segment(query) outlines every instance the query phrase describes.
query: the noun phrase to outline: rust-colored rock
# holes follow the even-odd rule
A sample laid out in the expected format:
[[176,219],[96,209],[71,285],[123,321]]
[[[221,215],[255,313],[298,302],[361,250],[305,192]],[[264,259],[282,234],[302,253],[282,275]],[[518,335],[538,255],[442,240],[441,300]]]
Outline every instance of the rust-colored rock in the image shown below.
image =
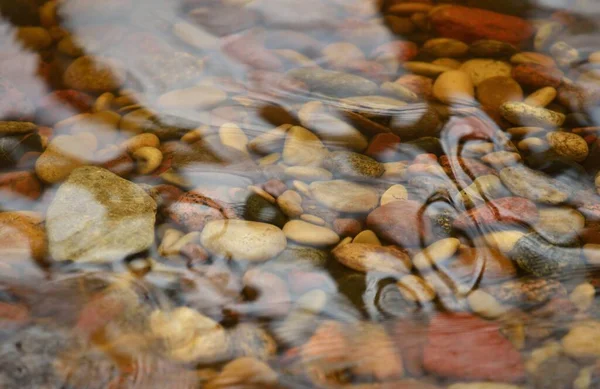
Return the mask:
[[399,40],[386,43],[376,48],[375,49],[372,54],[372,57],[377,57],[382,56],[396,59],[399,61],[408,61],[415,57],[418,52],[418,48],[416,44],[412,42],[406,41],[401,41]]
[[549,86],[556,88],[561,84],[561,80],[564,75],[562,71],[556,68],[548,67],[533,63],[527,63],[523,64],[519,64],[512,69],[512,77],[521,85],[534,89],[538,89]]
[[426,371],[440,376],[466,380],[473,380],[501,382],[513,382],[521,380],[525,375],[522,357],[509,340],[500,333],[498,325],[484,320],[470,314],[462,313],[455,314],[440,314],[434,317],[430,324],[428,335],[428,342],[424,350],[424,366]]
[[336,233],[341,237],[353,237],[362,231],[362,224],[358,220],[351,218],[336,218],[333,223],[333,228]]
[[453,177],[462,187],[470,185],[475,178],[486,175],[497,175],[496,171],[488,166],[474,159],[461,157],[449,157],[446,155],[440,157],[439,161],[441,166],[449,177]]
[[18,171],[14,172],[4,173],[0,174],[0,192],[2,195],[4,201],[9,201],[16,198],[23,197],[33,200],[35,200],[39,198],[41,194],[41,184],[33,172],[27,171]]
[[379,161],[385,162],[393,160],[396,154],[395,150],[395,146],[400,143],[400,137],[394,134],[388,133],[382,133],[374,136],[365,153],[368,156]]
[[395,83],[405,87],[413,92],[418,95],[426,99],[431,99],[432,95],[433,85],[433,81],[431,78],[419,75],[409,74],[405,74],[396,80]]
[[426,236],[430,234],[431,226],[429,219],[422,215],[424,209],[420,202],[409,200],[401,200],[388,203],[376,209],[369,214],[367,218],[367,224],[368,228],[374,231],[380,237],[405,247],[422,246]]
[[527,199],[519,197],[507,197],[493,200],[492,200],[477,208],[464,212],[457,217],[454,222],[454,227],[460,229],[475,228],[476,226],[489,225],[499,223],[506,223],[529,224],[535,222],[538,217],[538,212],[534,203]]
[[201,231],[209,221],[226,219],[234,215],[233,211],[229,210],[222,204],[198,193],[188,192],[183,195],[174,203],[170,206],[167,212],[170,218],[177,223],[184,226],[190,230]]
[[460,40],[469,43],[481,39],[489,39],[501,41],[519,45],[531,37],[533,33],[533,29],[530,23],[519,17],[511,16],[476,8],[471,8],[460,6],[439,7],[430,16],[431,23],[436,32],[441,36]]

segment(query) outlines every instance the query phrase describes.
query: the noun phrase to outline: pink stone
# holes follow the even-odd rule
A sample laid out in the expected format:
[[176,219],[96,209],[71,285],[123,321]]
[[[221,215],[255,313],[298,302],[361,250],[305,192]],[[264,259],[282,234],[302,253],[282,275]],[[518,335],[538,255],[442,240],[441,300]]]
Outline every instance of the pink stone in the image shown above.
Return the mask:
[[429,235],[431,231],[431,222],[427,217],[423,216],[424,208],[420,202],[409,200],[398,200],[386,204],[377,208],[368,215],[367,220],[367,224],[368,228],[374,231],[379,237],[404,247],[421,246],[423,242],[424,237]]
[[500,223],[507,224],[511,223],[524,224],[528,225],[534,223],[538,217],[538,212],[534,203],[527,199],[519,197],[504,197],[506,198],[495,199],[488,202],[481,206],[462,213],[454,220],[454,228],[465,229],[472,227]]

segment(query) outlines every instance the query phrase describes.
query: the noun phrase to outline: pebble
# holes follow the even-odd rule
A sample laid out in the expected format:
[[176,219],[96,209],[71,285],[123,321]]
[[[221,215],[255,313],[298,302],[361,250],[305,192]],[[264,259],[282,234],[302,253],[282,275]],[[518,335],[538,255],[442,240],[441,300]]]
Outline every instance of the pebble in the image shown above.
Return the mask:
[[406,300],[416,302],[422,304],[428,303],[434,300],[436,296],[436,291],[427,281],[420,277],[411,274],[402,277],[396,284],[398,287],[402,295]]
[[593,305],[596,291],[593,285],[588,282],[577,285],[569,295],[569,300],[576,306],[578,310],[582,312],[587,310]]
[[0,136],[25,135],[34,132],[39,127],[34,123],[29,122],[11,121],[0,121]]
[[336,233],[328,228],[316,225],[299,220],[294,220],[287,222],[283,228],[284,233],[287,238],[298,243],[307,245],[320,247],[321,246],[329,246],[338,243],[340,239]]
[[371,95],[375,95],[378,89],[377,84],[364,78],[351,74],[317,68],[298,68],[287,72],[287,76],[305,83],[312,92],[316,92],[335,97],[345,97]]
[[218,133],[220,142],[223,146],[242,152],[240,153],[248,154],[247,144],[248,146],[248,139],[244,131],[240,127],[233,123],[225,123],[219,127]]
[[448,389],[520,389],[520,386],[508,384],[501,383],[485,382],[475,382],[473,383],[458,383],[448,386]]
[[266,132],[250,140],[248,144],[248,149],[259,154],[266,155],[280,151],[282,149],[286,136],[286,132],[293,126],[289,124],[284,124]]
[[343,177],[354,178],[376,178],[381,176],[384,171],[382,164],[371,158],[365,155],[348,151],[337,151],[330,153],[325,163],[325,164],[332,173]]
[[147,250],[154,242],[154,228],[157,205],[140,187],[102,168],[87,166],[75,169],[59,188],[47,211],[46,222],[50,253],[55,260],[71,260],[81,262],[103,262],[120,260],[131,254]]
[[428,341],[424,349],[424,367],[426,371],[444,377],[467,380],[476,380],[499,382],[516,382],[522,380],[525,374],[522,357],[509,341],[500,333],[498,325],[465,313],[442,313],[433,317],[428,332]]
[[569,196],[567,189],[559,182],[541,172],[533,170],[525,166],[518,165],[504,168],[500,172],[500,178],[505,186],[515,195],[527,198],[533,201],[550,204],[559,204],[565,202]]
[[600,323],[593,321],[589,321],[574,326],[562,340],[563,351],[568,356],[575,358],[596,358],[600,356]]
[[287,221],[286,215],[276,206],[271,202],[267,200],[262,196],[257,194],[251,194],[245,199],[244,219],[264,223],[272,224],[280,228],[284,226]]
[[560,156],[564,157],[577,162],[581,162],[585,160],[589,153],[589,148],[587,142],[579,135],[567,132],[557,131],[553,131],[546,134],[546,139],[551,148]]
[[404,274],[409,273],[411,268],[410,258],[404,251],[394,246],[384,246],[362,243],[356,243],[352,242],[335,248],[332,253],[337,260],[344,265],[359,272],[367,273],[371,271],[384,272],[382,273]]
[[198,192],[190,191],[181,196],[172,204],[168,208],[166,212],[167,216],[176,223],[183,226],[187,229],[193,231],[201,231],[207,223],[213,220],[220,220],[226,218],[224,211],[219,203],[205,196]]
[[565,247],[555,246],[550,244],[536,233],[529,233],[518,240],[511,253],[511,257],[518,265],[523,270],[538,277],[548,277],[559,276],[567,272],[574,271],[583,266],[582,254],[580,247]]
[[328,208],[339,212],[356,213],[365,213],[370,211],[376,207],[379,201],[379,196],[376,190],[368,186],[344,180],[335,180],[331,181],[321,181],[310,183],[310,192],[314,199]]
[[500,179],[495,175],[484,175],[476,178],[471,185],[470,185],[457,194],[457,200],[469,208],[485,202],[485,201],[502,197],[506,197],[508,195],[508,191],[503,185]]
[[[309,128],[329,146],[345,148],[359,152],[365,150],[368,144],[367,138],[353,126],[345,121],[332,115],[322,112],[322,105],[319,101],[316,105],[311,102],[306,104],[300,109],[298,114],[303,127]],[[365,97],[360,97],[363,102]]]
[[557,88],[561,83],[564,74],[558,69],[553,67],[548,67],[533,63],[523,63],[525,64],[520,64],[514,67],[511,74],[516,81],[525,87],[536,89],[547,87]]
[[467,300],[472,311],[476,314],[487,319],[495,319],[501,316],[507,312],[509,308],[501,304],[491,295],[481,290],[475,290],[468,295]]
[[496,40],[485,39],[481,39],[476,41],[471,44],[469,48],[469,52],[472,56],[477,57],[497,57],[501,58],[505,57],[509,57],[515,54],[518,50],[515,46],[509,43]]
[[431,63],[416,61],[407,61],[402,64],[405,69],[414,74],[427,77],[437,77],[441,74],[448,71],[454,70],[453,68],[446,66],[433,64]]
[[460,70],[468,74],[474,86],[477,87],[484,81],[490,78],[502,76],[503,77],[510,77],[511,75],[512,66],[508,63],[501,61],[490,59],[472,59],[465,62],[461,65]]
[[306,166],[292,166],[284,169],[284,173],[291,178],[309,182],[316,181],[325,181],[333,179],[333,174],[327,170],[318,167]]
[[421,245],[422,236],[427,236],[431,228],[431,224],[429,220],[421,217],[421,203],[411,200],[398,200],[386,204],[377,208],[370,213],[367,218],[367,227],[375,232],[379,237],[390,241],[402,246],[412,247]]
[[353,237],[357,235],[362,229],[362,224],[358,220],[351,218],[336,218],[333,223],[333,229],[339,236],[344,237]]
[[548,87],[543,87],[537,90],[528,96],[524,101],[524,103],[535,107],[539,107],[543,108],[547,106],[556,98],[557,94],[557,90],[550,86],[546,86]]
[[487,106],[496,109],[506,102],[515,101],[521,101],[523,98],[523,91],[520,85],[513,78],[502,76],[487,78],[478,85],[476,95],[478,100],[483,106]]
[[526,277],[519,277],[521,278],[506,281],[500,284],[487,286],[483,289],[494,297],[503,304],[520,307],[529,308],[542,305],[547,302],[555,295],[564,289],[558,281],[546,279],[541,279]]
[[42,222],[22,212],[0,212],[0,253],[4,261],[17,260],[22,260],[26,261],[32,259],[40,262],[44,262],[48,249],[48,244],[45,230]]
[[66,70],[63,77],[65,84],[70,88],[78,90],[94,92],[110,92],[120,87],[125,79],[126,75],[121,64],[117,63],[115,60],[90,56],[83,56],[75,60]]
[[472,101],[475,94],[473,84],[468,73],[458,70],[451,70],[443,73],[437,78],[433,86],[433,95],[440,101],[447,104],[459,103],[467,103]]
[[403,185],[397,184],[392,186],[385,191],[381,197],[380,201],[380,205],[384,205],[393,201],[402,200],[408,200],[408,193],[406,189]]
[[40,197],[42,190],[42,184],[34,173],[29,171],[14,171],[6,173],[0,173],[0,192],[2,195],[2,199],[0,203],[9,205],[11,201],[18,201],[26,199],[36,200]]
[[529,22],[517,17],[494,12],[477,8],[472,8],[454,5],[435,8],[429,13],[430,21],[434,30],[441,36],[460,40],[469,43],[482,39],[490,39],[517,45],[521,44],[533,35],[533,29]]
[[447,239],[442,239],[430,245],[412,257],[412,262],[416,268],[422,271],[429,270],[432,266],[440,263],[454,255],[460,246],[460,241],[455,238],[445,238]]
[[507,120],[512,123],[518,125],[551,128],[556,128],[562,126],[566,118],[564,114],[546,109],[544,108],[531,106],[521,102],[508,102],[501,105],[500,110],[501,115]]
[[506,197],[502,198],[489,200],[481,206],[459,214],[452,225],[458,229],[480,228],[499,223],[504,224],[512,224],[529,225],[535,222],[538,217],[538,212],[535,204],[531,201],[527,199],[518,197]]
[[380,245],[381,247],[381,243],[376,235],[373,231],[369,230],[364,230],[355,236],[352,242],[355,243],[362,243],[367,244]]
[[282,230],[277,227],[270,224],[250,221],[238,220],[214,220],[207,223],[201,234],[201,240],[202,246],[212,253],[224,257],[229,257],[234,260],[246,260],[252,262],[262,262],[274,257],[281,253],[285,248],[287,243],[286,237]]
[[383,163],[384,169],[384,174],[380,177],[388,179],[395,179],[402,180],[406,178],[407,174],[407,166],[405,162],[390,162],[386,163]]
[[325,147],[317,136],[305,128],[298,126],[294,126],[288,130],[282,154],[284,162],[290,165],[315,166],[319,166],[326,157],[328,153]]
[[463,42],[459,40],[447,38],[435,38],[429,40],[425,42],[422,48],[425,51],[429,54],[439,58],[440,57],[452,57],[450,58],[460,57],[464,56],[469,50],[469,46]]
[[225,388],[230,386],[243,387],[248,386],[269,387],[276,386],[278,381],[278,374],[270,368],[266,363],[251,357],[243,357],[234,360],[226,364],[218,376],[206,383],[205,387],[208,389],[214,389]]
[[302,214],[301,216],[300,214],[300,219],[309,223],[320,226],[323,226],[327,223],[323,219],[317,216],[309,214]]
[[280,207],[281,211],[289,217],[297,217],[301,215],[304,211],[302,207],[302,197],[295,191],[291,190],[287,190],[277,198],[277,205]]
[[533,226],[534,230],[545,239],[554,244],[562,245],[576,242],[585,225],[585,217],[579,212],[569,207],[550,207],[538,209],[539,219]]
[[207,85],[206,85],[176,90],[165,93],[158,98],[158,104],[162,107],[169,109],[199,109],[197,110],[209,109],[217,106],[227,98],[227,94],[222,89]]

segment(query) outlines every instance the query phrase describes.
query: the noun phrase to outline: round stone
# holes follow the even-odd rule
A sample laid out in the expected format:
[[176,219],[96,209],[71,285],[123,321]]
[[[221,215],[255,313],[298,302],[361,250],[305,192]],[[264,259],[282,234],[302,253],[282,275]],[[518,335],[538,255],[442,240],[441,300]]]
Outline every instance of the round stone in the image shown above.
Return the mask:
[[408,200],[408,193],[405,187],[401,184],[397,184],[392,186],[386,190],[382,196],[380,201],[380,205],[384,205],[390,202],[400,200]]
[[511,73],[512,67],[509,63],[503,61],[499,61],[491,59],[472,59],[463,63],[459,70],[466,72],[470,76],[472,81],[475,86],[479,86],[484,81],[490,78],[499,76],[510,77]]
[[495,109],[499,107],[506,102],[513,101],[521,101],[523,98],[523,91],[519,84],[510,77],[500,76],[487,79],[478,84],[476,96],[480,103],[485,106]]
[[114,60],[90,56],[84,56],[75,60],[66,70],[63,77],[66,85],[70,88],[86,91],[95,92],[105,92],[117,89],[125,80],[126,74],[122,66]]
[[265,261],[279,254],[285,249],[287,242],[285,235],[282,230],[277,227],[270,224],[240,220],[216,220],[208,222],[202,231],[201,238],[202,246],[212,253],[224,257],[229,257],[234,260],[246,260],[254,262],[260,262]]
[[335,258],[344,265],[359,272],[365,272],[375,271],[387,273],[396,273],[405,274],[410,272],[411,265],[409,256],[406,252],[394,246],[384,246],[362,243],[350,243],[336,247],[332,252]]
[[283,231],[287,238],[301,244],[312,246],[329,246],[338,243],[340,239],[336,233],[328,228],[316,225],[300,220],[292,220],[285,224]]
[[577,162],[581,162],[586,159],[589,153],[589,147],[585,140],[579,135],[567,132],[558,131],[554,131],[546,134],[546,139],[553,150],[559,155]]
[[566,118],[564,114],[546,109],[544,108],[531,106],[521,102],[508,102],[501,105],[500,110],[501,115],[507,120],[512,123],[518,125],[551,128],[556,128],[562,126]]
[[358,178],[376,178],[381,176],[384,171],[383,165],[375,160],[365,155],[347,151],[337,151],[330,154],[326,162],[327,167],[334,173],[345,177]]
[[330,209],[341,212],[356,213],[365,213],[370,211],[377,206],[379,199],[377,191],[371,187],[344,180],[334,180],[332,181],[324,181],[314,182],[310,184],[310,190],[313,197],[320,203]]

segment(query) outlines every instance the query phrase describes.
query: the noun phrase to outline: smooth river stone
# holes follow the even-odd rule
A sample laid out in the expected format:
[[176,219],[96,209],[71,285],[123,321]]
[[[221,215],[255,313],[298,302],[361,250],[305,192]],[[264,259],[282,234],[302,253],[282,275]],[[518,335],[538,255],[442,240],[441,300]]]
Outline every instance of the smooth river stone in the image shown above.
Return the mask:
[[71,260],[81,262],[101,262],[121,260],[129,255],[146,250],[154,244],[154,227],[157,204],[141,187],[106,170],[98,167],[85,166],[73,170],[69,177],[59,188],[47,211],[46,222],[50,253],[55,260]]
[[431,230],[431,223],[429,219],[422,214],[422,204],[416,201],[408,200],[401,200],[388,203],[376,209],[369,214],[367,218],[367,227],[375,232],[379,237],[390,241],[402,246],[420,246],[427,237]]
[[376,95],[379,87],[373,82],[364,78],[355,75],[334,71],[324,70],[317,68],[300,68],[289,71],[287,75],[306,84],[312,92],[316,92],[338,97],[346,97],[370,95]]
[[206,224],[201,234],[201,242],[202,246],[212,253],[220,256],[229,257],[234,260],[245,260],[255,262],[260,262],[265,261],[277,255],[283,251],[288,243],[282,230],[275,226],[270,224],[240,220],[215,220]]
[[348,181],[342,180],[335,180],[331,181],[324,181],[314,182],[309,185],[312,196],[320,203],[330,209],[341,212],[354,213],[365,213],[370,211],[378,205],[379,200],[379,196],[376,190],[366,185],[363,185]]
[[328,228],[316,225],[300,220],[292,220],[285,224],[283,231],[287,238],[301,244],[312,246],[329,246],[338,243],[340,239],[336,233]]
[[357,271],[364,272],[374,271],[388,273],[399,273],[401,274],[410,272],[411,266],[410,258],[406,252],[394,246],[390,246],[384,247],[376,244],[360,243],[349,243],[335,248],[332,252],[334,256],[339,262],[348,267]]
[[568,189],[565,185],[554,179],[542,173],[521,165],[506,167],[500,171],[500,178],[505,186],[515,195],[527,198],[533,201],[538,202],[552,204],[560,204],[567,200],[569,193]]

